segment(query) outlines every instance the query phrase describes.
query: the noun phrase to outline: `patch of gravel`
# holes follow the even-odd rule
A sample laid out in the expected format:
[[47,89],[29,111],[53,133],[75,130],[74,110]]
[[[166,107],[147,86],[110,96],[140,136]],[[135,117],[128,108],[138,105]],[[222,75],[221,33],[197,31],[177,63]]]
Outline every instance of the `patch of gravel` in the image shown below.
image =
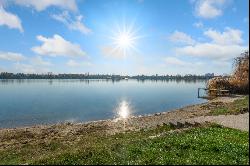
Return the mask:
[[200,123],[211,122],[219,124],[226,127],[237,129],[244,131],[249,131],[249,113],[243,113],[245,114],[233,115],[227,115],[209,116],[205,116],[197,117],[189,119],[186,120],[188,121],[194,121]]
[[214,99],[210,101],[209,100],[209,104],[211,102],[219,102],[228,103],[233,102],[238,99],[242,99],[246,96],[242,95],[233,95],[229,97],[219,97]]

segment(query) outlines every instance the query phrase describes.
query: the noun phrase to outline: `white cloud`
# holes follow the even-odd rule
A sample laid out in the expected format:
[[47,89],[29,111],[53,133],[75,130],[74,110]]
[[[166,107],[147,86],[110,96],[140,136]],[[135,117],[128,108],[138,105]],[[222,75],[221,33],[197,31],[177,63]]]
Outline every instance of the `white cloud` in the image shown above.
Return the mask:
[[202,28],[204,26],[202,22],[195,22],[193,25],[197,28]]
[[40,35],[36,37],[38,38],[37,39],[42,42],[44,43],[40,46],[33,47],[32,50],[36,53],[42,55],[47,55],[55,57],[56,56],[85,56],[86,54],[81,48],[78,44],[75,44],[68,41],[59,35],[55,34],[52,38],[47,38]]
[[182,55],[186,55],[198,57],[205,57],[213,59],[217,59],[219,60],[221,59],[226,60],[231,59],[237,56],[242,52],[248,48],[247,46],[235,45],[221,45],[214,43],[200,43],[193,46],[187,46],[181,47],[176,49],[177,54]]
[[17,29],[21,32],[23,32],[23,27],[22,29],[21,21],[18,16],[17,16],[13,14],[8,12],[0,5],[0,26],[3,25],[5,25],[12,29]]
[[225,28],[225,32],[219,32],[215,30],[210,29],[204,32],[204,34],[207,38],[211,40],[212,41],[206,42],[196,42],[194,45],[188,44],[184,46],[175,48],[175,51],[177,55],[185,55],[197,57],[202,58],[208,58],[214,60],[229,60],[237,56],[242,52],[248,49],[249,48],[247,45],[243,45],[242,32],[241,30],[229,28]]
[[196,42],[193,38],[192,40],[192,37],[182,32],[176,31],[171,35],[169,37],[170,41],[178,43],[189,44],[194,44]]
[[67,66],[72,67],[86,67],[84,66],[89,67],[93,66],[93,64],[89,62],[78,62],[74,60],[70,59],[72,60],[69,60],[66,64]]
[[34,7],[37,11],[41,11],[46,9],[47,8],[51,6],[56,6],[61,8],[66,9],[73,11],[77,11],[77,5],[75,0],[15,0],[15,3],[22,6],[30,7]]
[[215,30],[210,29],[204,32],[204,36],[205,35],[210,38],[211,38],[213,43],[224,45],[233,44],[239,44],[243,43],[242,34],[243,32],[237,29],[227,28],[226,28],[224,32],[221,33]]
[[56,15],[55,14],[51,16],[54,19],[61,22],[66,25],[69,29],[79,31],[84,34],[88,34],[92,32],[92,30],[86,27],[82,22],[82,20],[83,16],[81,15],[75,17],[75,20],[73,20],[67,11],[64,11],[63,13]]
[[1,52],[0,50],[0,60],[3,59],[1,60],[16,61],[21,61],[25,59],[25,58],[22,54],[18,53],[10,52]]
[[217,17],[223,14],[223,6],[225,5],[226,1],[227,0],[198,0],[196,3],[195,11],[197,16],[209,19]]

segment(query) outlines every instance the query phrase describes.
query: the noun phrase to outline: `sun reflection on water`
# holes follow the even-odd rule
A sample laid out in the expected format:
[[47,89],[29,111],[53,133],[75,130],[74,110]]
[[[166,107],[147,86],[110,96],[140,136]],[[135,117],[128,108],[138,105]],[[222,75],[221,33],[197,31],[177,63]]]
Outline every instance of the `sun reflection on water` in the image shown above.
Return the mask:
[[129,117],[130,113],[129,105],[128,102],[124,101],[122,101],[119,105],[118,109],[118,113],[119,117],[123,119],[127,119]]
[[113,121],[118,122],[120,120],[124,123],[122,123],[123,125],[123,130],[125,131],[127,129],[127,125],[126,125],[128,121],[130,116],[131,116],[132,112],[131,106],[130,103],[125,100],[122,100],[118,105],[116,109],[115,110],[116,113],[118,117]]
[[118,117],[118,119],[123,120],[124,120],[128,119],[131,115],[132,111],[131,108],[130,103],[125,100],[122,100],[118,105],[116,109],[115,110]]

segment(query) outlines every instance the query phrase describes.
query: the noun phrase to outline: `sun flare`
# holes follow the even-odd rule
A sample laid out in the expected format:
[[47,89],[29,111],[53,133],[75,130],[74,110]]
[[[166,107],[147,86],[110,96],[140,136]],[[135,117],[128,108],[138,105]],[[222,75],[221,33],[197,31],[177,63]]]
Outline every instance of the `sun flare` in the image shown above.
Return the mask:
[[126,33],[121,33],[123,34],[119,34],[117,37],[116,42],[117,46],[124,49],[128,49],[129,47],[133,46],[134,43],[133,38],[133,37]]
[[135,26],[131,25],[130,26],[126,25],[123,25],[122,27],[118,26],[116,27],[118,27],[116,31],[113,31],[113,35],[110,37],[112,40],[113,49],[111,52],[111,53],[116,54],[122,54],[123,57],[127,57],[132,51],[138,51],[136,47],[136,43],[137,39],[141,38],[141,36],[139,36],[135,33],[139,30],[133,27]]

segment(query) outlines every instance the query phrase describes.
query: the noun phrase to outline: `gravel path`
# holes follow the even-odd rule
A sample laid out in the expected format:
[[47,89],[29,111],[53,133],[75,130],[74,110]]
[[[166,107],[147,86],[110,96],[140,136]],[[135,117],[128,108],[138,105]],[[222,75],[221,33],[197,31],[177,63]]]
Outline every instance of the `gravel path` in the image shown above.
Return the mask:
[[209,122],[213,122],[222,125],[226,127],[232,128],[239,129],[243,131],[249,131],[249,113],[244,113],[246,114],[232,115],[228,115],[210,116],[204,116],[187,119],[187,121],[194,121],[200,123]]

